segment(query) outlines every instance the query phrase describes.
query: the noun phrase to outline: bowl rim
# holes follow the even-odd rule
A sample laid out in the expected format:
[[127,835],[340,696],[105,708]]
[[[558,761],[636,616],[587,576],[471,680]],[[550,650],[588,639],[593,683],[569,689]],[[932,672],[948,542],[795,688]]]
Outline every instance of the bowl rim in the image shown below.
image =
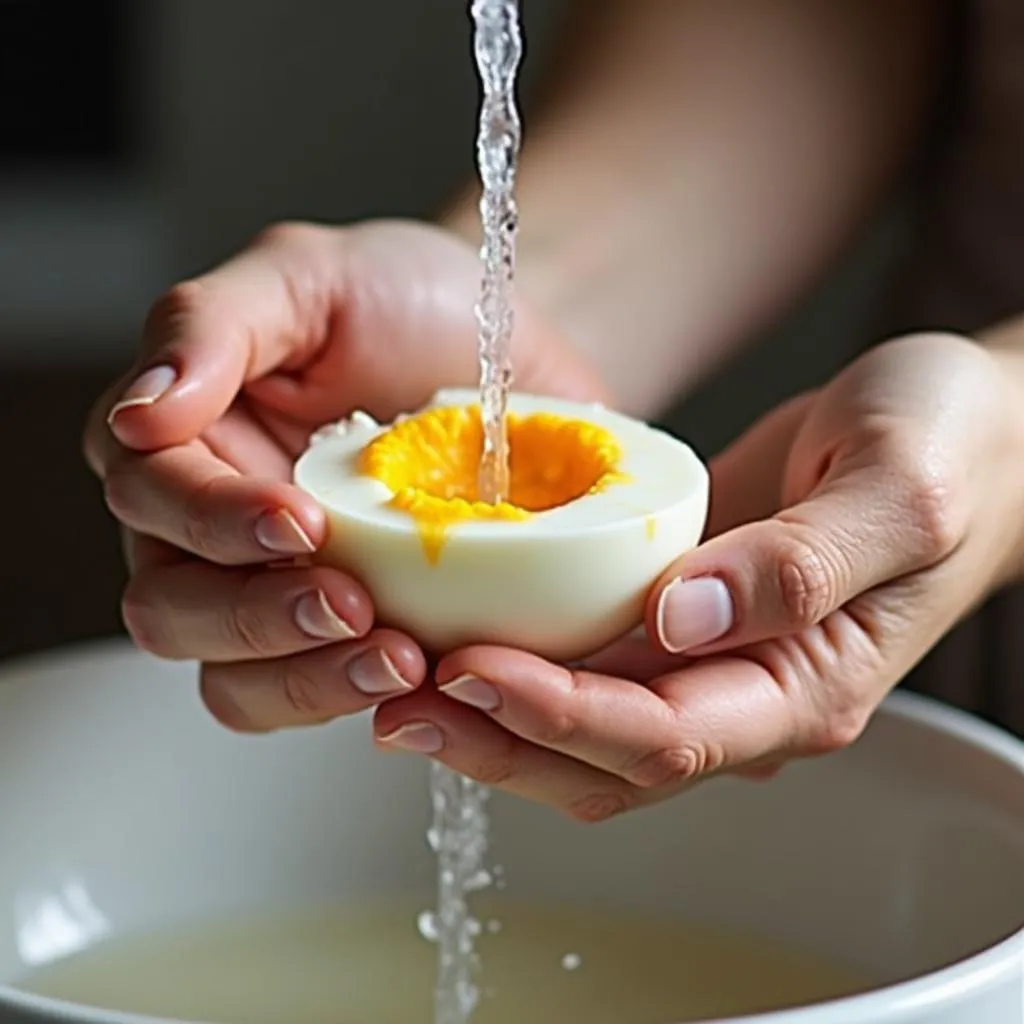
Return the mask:
[[[861,1024],[868,1019],[895,1024],[912,1012],[921,1012],[944,1000],[957,1003],[1015,976],[1021,990],[1021,1005],[1024,1010],[1024,924],[1023,920],[1019,928],[1001,940],[972,955],[947,966],[875,990],[792,1009],[761,1013],[733,1018],[729,1024]],[[905,691],[894,691],[880,706],[879,713],[918,724],[971,745],[1015,769],[1024,781],[1024,742],[1000,728],[927,696]]]
[[[799,1007],[728,1018],[729,1024],[861,1024],[868,1019],[895,1024],[913,1012],[921,1012],[942,1001],[959,1003],[1016,975],[1024,1008],[1024,921],[1016,931],[979,952],[937,970],[867,992]],[[1016,770],[1024,782],[1024,742],[1003,729],[924,695],[897,690],[884,699],[876,714],[912,722],[968,744]],[[15,1010],[27,1015],[27,1020],[68,1024],[208,1024],[201,1021],[143,1015],[104,1009],[22,991],[0,981],[0,1010]],[[42,672],[50,668],[57,670],[77,660],[95,661],[113,657],[146,657],[122,639],[103,639],[10,659],[0,664],[0,689],[9,671],[16,676],[23,671]],[[693,1024],[716,1024],[711,1020]]]

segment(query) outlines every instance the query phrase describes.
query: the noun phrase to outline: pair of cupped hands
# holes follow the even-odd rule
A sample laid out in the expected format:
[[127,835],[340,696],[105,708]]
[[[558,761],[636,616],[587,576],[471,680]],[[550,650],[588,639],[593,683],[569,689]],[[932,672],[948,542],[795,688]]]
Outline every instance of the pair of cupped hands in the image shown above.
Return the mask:
[[[360,408],[383,420],[420,406],[438,387],[474,382],[478,260],[473,250],[435,227],[379,221],[342,229],[290,224],[269,230],[237,258],[166,293],[148,316],[139,362],[96,402],[87,430],[86,454],[122,531],[131,577],[122,604],[125,623],[136,644],[160,657],[200,661],[202,698],[215,718],[234,731],[257,732],[312,725],[372,708],[376,743],[433,757],[473,778],[593,822],[667,797],[721,772],[768,779],[788,760],[838,749],[854,741],[885,694],[961,616],[999,584],[1022,517],[1016,481],[1017,395],[988,352],[963,338],[923,334],[885,343],[850,365],[824,388],[795,397],[765,417],[711,462],[711,510],[706,541],[665,570],[646,601],[645,628],[580,666],[555,665],[523,651],[480,645],[431,657],[410,637],[376,624],[371,599],[358,581],[308,559],[325,538],[325,513],[290,481],[292,465],[314,429]],[[596,375],[544,319],[520,306],[514,352],[517,389],[574,399],[613,401]]]

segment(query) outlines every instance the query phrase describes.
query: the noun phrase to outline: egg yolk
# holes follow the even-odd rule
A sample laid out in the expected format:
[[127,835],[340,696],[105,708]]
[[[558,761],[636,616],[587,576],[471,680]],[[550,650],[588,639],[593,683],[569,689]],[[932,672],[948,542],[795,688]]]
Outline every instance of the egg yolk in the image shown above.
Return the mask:
[[408,513],[416,523],[429,562],[438,562],[448,528],[456,523],[475,521],[522,521],[537,513],[563,506],[590,493],[594,493],[623,478],[617,469],[623,453],[611,432],[587,422],[547,413],[507,416],[510,480],[508,500],[495,504],[479,500],[478,477],[484,437],[479,407],[454,406],[431,409],[396,424],[376,438],[361,451],[360,471],[380,481],[392,492],[391,505]]

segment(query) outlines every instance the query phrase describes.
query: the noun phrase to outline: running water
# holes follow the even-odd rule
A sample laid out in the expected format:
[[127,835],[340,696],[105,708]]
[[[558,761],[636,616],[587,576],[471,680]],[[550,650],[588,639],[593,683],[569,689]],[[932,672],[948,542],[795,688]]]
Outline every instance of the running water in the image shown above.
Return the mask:
[[[518,0],[473,0],[471,5],[476,63],[483,90],[476,154],[482,186],[481,200],[483,281],[476,313],[479,331],[480,392],[484,439],[479,478],[480,499],[494,503],[507,499],[509,488],[509,454],[505,419],[511,381],[510,346],[513,327],[512,290],[517,213],[514,198],[515,171],[520,144],[520,123],[515,101],[515,81],[522,53]],[[427,838],[438,859],[438,904],[436,912],[420,916],[420,932],[439,945],[438,974],[435,995],[435,1024],[468,1024],[481,995],[475,979],[479,960],[474,948],[482,927],[469,908],[469,895],[492,884],[494,877],[486,868],[488,842],[487,789],[436,762],[431,769],[432,824]]]
[[435,992],[434,1024],[468,1024],[481,995],[475,979],[478,967],[476,940],[482,929],[481,923],[473,914],[469,905],[470,894],[490,886],[494,877],[485,865],[488,843],[487,788],[435,762],[431,767],[431,791],[434,819],[428,833],[428,840],[438,859],[438,902],[436,912],[421,915],[419,922],[421,934],[438,943],[438,968]]
[[513,328],[512,285],[514,275],[517,216],[514,191],[517,160],[522,132],[515,97],[516,77],[522,53],[518,0],[473,0],[471,9],[475,30],[474,51],[483,94],[477,141],[477,158],[482,187],[480,206],[483,230],[481,255],[484,271],[480,299],[476,309],[479,331],[480,390],[484,437],[479,483],[480,498],[495,504],[508,496],[509,460],[505,415],[512,379],[510,346]]

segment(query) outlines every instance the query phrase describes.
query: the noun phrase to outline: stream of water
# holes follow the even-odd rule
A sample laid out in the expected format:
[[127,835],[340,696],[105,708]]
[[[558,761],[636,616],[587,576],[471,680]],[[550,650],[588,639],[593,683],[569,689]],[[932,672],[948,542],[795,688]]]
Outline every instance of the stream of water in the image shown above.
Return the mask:
[[[521,132],[515,97],[516,78],[522,53],[518,0],[473,0],[470,10],[474,33],[474,55],[483,93],[477,139],[477,160],[482,189],[480,206],[483,234],[481,257],[483,276],[477,308],[480,399],[484,436],[479,479],[480,499],[493,503],[507,499],[509,486],[509,456],[505,414],[512,381],[510,349],[514,321],[512,300],[517,222],[514,187]],[[486,788],[436,762],[431,769],[432,822],[427,838],[438,859],[438,901],[436,911],[420,917],[420,932],[438,943],[438,974],[435,992],[435,1024],[468,1024],[479,1001],[477,939],[482,927],[469,904],[471,894],[492,884],[494,876],[487,866],[489,831]]]
[[474,26],[474,53],[483,91],[477,140],[477,164],[482,187],[480,209],[483,231],[482,249],[483,279],[477,310],[481,405],[484,430],[484,443],[480,473],[480,495],[485,501],[498,502],[507,498],[509,481],[507,432],[505,424],[508,396],[512,383],[511,344],[514,322],[512,288],[514,275],[517,211],[514,194],[517,161],[521,142],[521,126],[515,98],[516,78],[523,50],[517,0],[474,0],[471,9]]

